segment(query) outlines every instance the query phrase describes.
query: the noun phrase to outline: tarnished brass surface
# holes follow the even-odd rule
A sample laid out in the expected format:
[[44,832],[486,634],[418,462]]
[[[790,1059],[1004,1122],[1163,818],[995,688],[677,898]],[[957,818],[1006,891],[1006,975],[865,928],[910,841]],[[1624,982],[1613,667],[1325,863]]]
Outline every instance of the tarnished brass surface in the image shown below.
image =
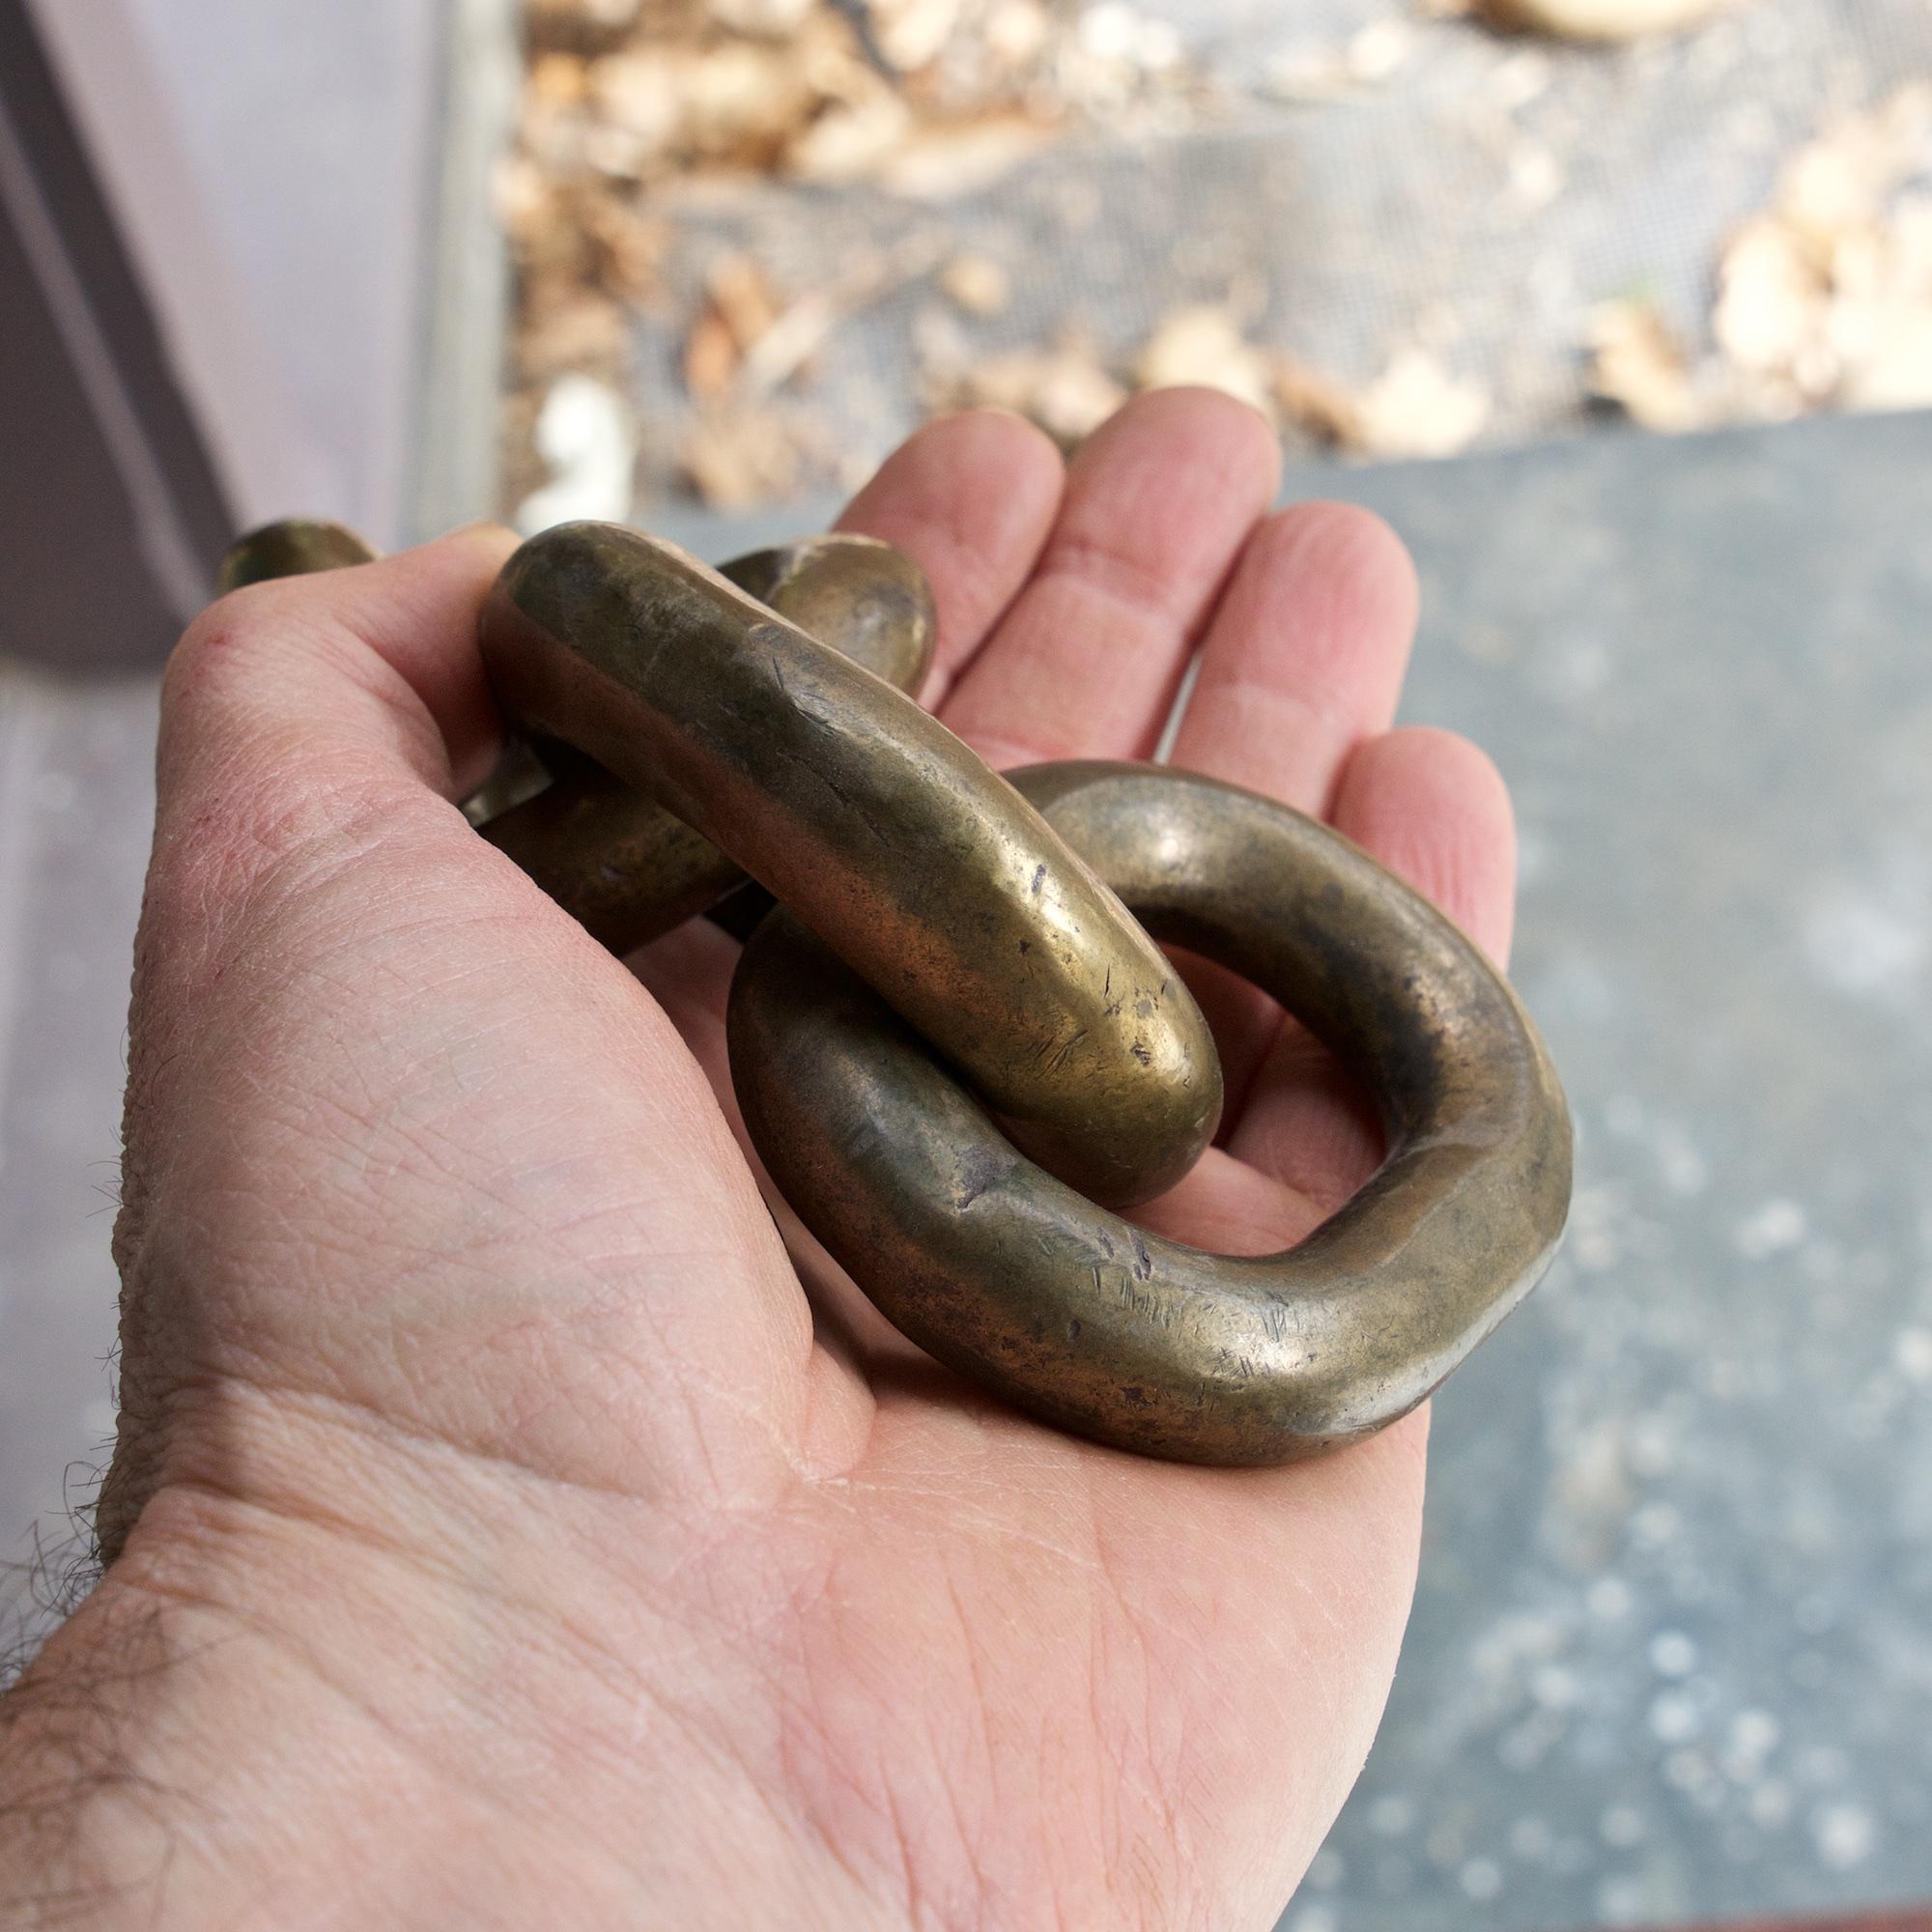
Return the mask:
[[1220,1070],[1205,1022],[1178,975],[1107,889],[1018,794],[907,696],[798,629],[684,553],[615,526],[576,524],[531,538],[507,563],[482,618],[484,659],[505,711],[533,737],[562,740],[654,797],[725,851],[787,905],[969,1077],[1021,1145],[1084,1193],[1117,1204],[1151,1196],[1183,1175],[1210,1137],[1221,1107]]
[[[745,884],[720,917],[752,933],[731,994],[729,1039],[734,1086],[760,1155],[798,1213],[894,1322],[935,1355],[1055,1424],[1137,1452],[1217,1464],[1284,1463],[1372,1433],[1420,1403],[1532,1288],[1555,1249],[1570,1201],[1571,1131],[1562,1092],[1534,1028],[1505,981],[1455,926],[1345,838],[1277,802],[1167,768],[1092,763],[1038,766],[1003,781],[875,671],[916,690],[932,644],[932,609],[918,570],[889,548],[854,538],[812,538],[712,572],[681,552],[613,526],[571,525],[530,540],[504,567],[481,624],[484,659],[524,750],[493,790],[517,802],[483,829],[607,943],[627,949],[710,905],[750,872],[790,911]],[[1302,1242],[1272,1258],[1220,1258],[1141,1231],[1102,1206],[1150,1197],[1182,1175],[1211,1135],[1220,1108],[1220,1070],[1199,1011],[1148,933],[1219,960],[1277,996],[1353,1069],[1381,1110],[1387,1155],[1371,1182]],[[222,588],[374,555],[340,526],[294,522],[251,533],[223,563]]]
[[[615,952],[629,952],[707,909],[745,880],[744,871],[713,843],[650,797],[566,746],[546,743],[536,755],[552,770],[551,781],[508,810],[482,819],[482,833],[602,942]],[[840,652],[903,691],[916,691],[930,664],[935,615],[923,575],[903,554],[874,539],[835,533],[758,552],[722,566],[722,575],[819,641]]]
[[339,524],[324,519],[289,518],[266,525],[244,534],[228,550],[216,570],[215,590],[218,596],[262,581],[357,565],[376,559],[378,553],[355,533]]
[[1419,1404],[1530,1290],[1553,1254],[1571,1197],[1571,1133],[1563,1094],[1534,1028],[1505,981],[1453,924],[1350,843],[1285,806],[1196,776],[1152,767],[1060,763],[1012,778],[1155,934],[1229,965],[1275,995],[1357,1073],[1382,1111],[1387,1155],[1374,1180],[1299,1244],[1273,1258],[1220,1258],[1140,1231],[1027,1161],[926,1046],[788,914],[775,914],[751,940],[734,985],[728,1025],[734,1084],[754,1142],[778,1184],[810,1227],[896,1325],[932,1353],[1045,1419],[1123,1448],[1207,1463],[1279,1463],[1374,1432]]

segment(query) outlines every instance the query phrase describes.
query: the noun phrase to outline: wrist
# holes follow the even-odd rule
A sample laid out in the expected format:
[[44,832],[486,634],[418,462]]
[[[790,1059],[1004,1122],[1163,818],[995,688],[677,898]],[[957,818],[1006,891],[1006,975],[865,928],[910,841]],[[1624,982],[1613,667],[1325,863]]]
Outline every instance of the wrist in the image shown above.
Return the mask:
[[[569,1539],[530,1537],[521,1481],[460,1466],[428,1474],[446,1453],[373,1445],[348,1460],[297,1424],[287,1465],[328,1472],[327,1492],[355,1499],[353,1518],[292,1507],[260,1480],[246,1500],[178,1479],[157,1488],[121,1555],[0,1709],[0,1923],[161,1927],[220,1923],[703,1925],[751,1923],[781,1901],[784,1923],[866,1926],[895,1922],[808,1832],[794,1831],[718,1715],[766,1693],[730,1676],[715,1639],[656,1628],[638,1577],[587,1566]],[[633,1665],[634,1658],[676,1660],[673,1684]],[[540,1499],[535,1515],[568,1516],[567,1499]]]

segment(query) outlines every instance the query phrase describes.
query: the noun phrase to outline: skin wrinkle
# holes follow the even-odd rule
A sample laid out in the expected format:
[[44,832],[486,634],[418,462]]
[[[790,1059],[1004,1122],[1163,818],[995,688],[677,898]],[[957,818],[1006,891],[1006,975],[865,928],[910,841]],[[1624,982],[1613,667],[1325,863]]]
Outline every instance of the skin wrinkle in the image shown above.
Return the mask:
[[[471,1599],[483,1588],[492,1600],[528,1618],[523,1640],[529,1656],[553,1645],[558,1634],[570,1639],[578,1667],[588,1666],[635,1709],[635,1695],[639,1693],[695,1745],[713,1750],[729,1744],[729,1731],[720,1731],[708,1715],[685,1711],[662,1700],[650,1683],[638,1675],[634,1665],[586,1628],[536,1596],[522,1596],[510,1590],[491,1573],[468,1570],[443,1572],[443,1579],[454,1584],[461,1596]],[[371,1542],[366,1527],[346,1521],[331,1527],[331,1533],[346,1533],[365,1548],[392,1560],[406,1575],[420,1576],[422,1552],[395,1541]],[[727,1749],[724,1760],[757,1789],[753,1768]],[[221,1493],[221,1500],[247,1513],[248,1503]],[[580,1735],[572,1753],[581,1754],[588,1741]],[[611,1761],[613,1772],[623,1768],[621,1754]],[[714,1656],[719,1646],[716,1636],[706,1648]],[[654,1661],[662,1654],[653,1646]]]
[[[301,1668],[312,1685],[369,1723],[401,1759],[431,1775],[440,1784],[463,1791],[498,1821],[506,1835],[527,1823],[527,1808],[515,1795],[498,1791],[458,1758],[431,1752],[391,1720],[383,1708],[321,1666],[314,1655],[267,1619],[248,1616],[215,1601],[200,1599],[185,1589],[171,1587],[166,1596],[175,1605],[231,1617],[245,1633]],[[648,1883],[648,1868],[624,1861],[611,1847],[588,1842],[572,1833],[564,1859],[542,1861],[548,1869],[581,1872],[584,1863],[606,1862],[625,1880],[625,1889],[634,1895]],[[549,1833],[564,1835],[557,1821],[546,1821],[543,1828]]]

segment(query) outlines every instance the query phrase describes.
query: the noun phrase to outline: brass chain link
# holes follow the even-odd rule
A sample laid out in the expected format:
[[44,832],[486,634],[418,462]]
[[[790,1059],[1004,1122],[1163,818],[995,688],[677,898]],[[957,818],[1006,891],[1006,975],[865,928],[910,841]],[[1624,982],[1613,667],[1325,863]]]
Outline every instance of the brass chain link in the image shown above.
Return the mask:
[[[1283,1463],[1374,1432],[1419,1404],[1533,1287],[1554,1252],[1571,1198],[1571,1125],[1560,1086],[1535,1028],[1504,979],[1447,919],[1335,832],[1277,802],[1168,767],[1065,762],[999,778],[913,700],[932,645],[931,601],[916,566],[889,547],[850,536],[809,539],[712,571],[673,547],[613,526],[576,524],[532,537],[509,559],[485,609],[480,646],[497,699],[543,762],[481,829],[605,943],[624,952],[712,905],[749,873],[781,902],[748,943],[733,983],[727,1029],[733,1079],[753,1145],[799,1217],[897,1327],[936,1356],[1045,1420],[1128,1450],[1211,1463]],[[1112,1211],[1173,1186],[1210,1142],[1221,1111],[1220,1067],[1204,1018],[1155,939],[1185,946],[1253,980],[1331,1047],[1376,1099],[1387,1146],[1375,1179],[1296,1246],[1272,1257],[1218,1257],[1147,1233]],[[223,572],[226,583],[358,560],[337,526],[286,524],[242,540]]]

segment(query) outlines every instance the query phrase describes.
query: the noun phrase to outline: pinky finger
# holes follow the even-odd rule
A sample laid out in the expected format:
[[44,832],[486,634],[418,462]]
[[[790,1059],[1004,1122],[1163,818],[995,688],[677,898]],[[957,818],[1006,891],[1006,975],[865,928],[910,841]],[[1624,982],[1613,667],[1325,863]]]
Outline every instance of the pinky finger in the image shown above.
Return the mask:
[[1504,781],[1490,758],[1472,743],[1451,732],[1430,727],[1409,727],[1387,732],[1361,745],[1347,762],[1330,812],[1335,827],[1436,905],[1500,965],[1506,963],[1512,935],[1516,868],[1516,836],[1513,810]]

